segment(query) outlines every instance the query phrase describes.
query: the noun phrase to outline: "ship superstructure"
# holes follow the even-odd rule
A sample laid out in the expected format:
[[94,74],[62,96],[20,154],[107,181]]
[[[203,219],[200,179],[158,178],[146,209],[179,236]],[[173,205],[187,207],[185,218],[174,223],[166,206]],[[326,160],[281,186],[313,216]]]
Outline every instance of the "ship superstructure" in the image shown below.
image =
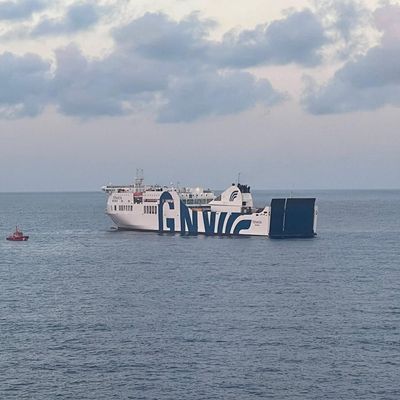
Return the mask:
[[255,209],[249,185],[233,184],[217,196],[210,189],[196,188],[181,188],[172,186],[144,185],[143,178],[137,178],[133,185],[121,186],[109,185],[102,188],[108,195],[107,208],[106,212],[119,229],[165,232],[186,234],[227,235],[243,235],[266,236],[276,238],[299,237],[311,237],[316,236],[317,210],[314,198],[288,198],[272,199],[270,206]]

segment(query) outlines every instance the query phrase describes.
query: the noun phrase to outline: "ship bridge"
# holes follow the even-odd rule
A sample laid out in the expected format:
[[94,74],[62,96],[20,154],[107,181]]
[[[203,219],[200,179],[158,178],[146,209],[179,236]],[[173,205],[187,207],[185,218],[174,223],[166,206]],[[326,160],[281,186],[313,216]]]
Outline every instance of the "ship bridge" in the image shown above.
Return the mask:
[[250,186],[239,184],[232,184],[232,186],[227,189],[220,195],[210,202],[209,205],[211,207],[211,211],[220,212],[252,213],[253,201],[252,196],[250,190]]

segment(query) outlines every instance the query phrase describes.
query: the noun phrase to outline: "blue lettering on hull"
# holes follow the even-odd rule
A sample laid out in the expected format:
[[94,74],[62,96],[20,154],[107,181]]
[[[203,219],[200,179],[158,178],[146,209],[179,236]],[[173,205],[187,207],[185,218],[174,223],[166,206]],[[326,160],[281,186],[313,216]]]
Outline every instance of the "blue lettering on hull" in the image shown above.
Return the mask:
[[215,233],[216,218],[216,214],[217,213],[213,212],[204,211],[203,213],[202,211],[204,225],[205,229],[205,234],[210,235],[216,234]]
[[[160,198],[160,201],[158,207],[158,214],[159,232],[163,232],[164,230],[164,220],[163,209],[164,203],[168,203],[170,210],[174,210],[176,208],[175,207],[172,196],[169,192],[163,192]],[[166,221],[167,228],[172,232],[175,232],[175,222],[173,218],[167,218]]]
[[194,235],[198,234],[198,215],[197,211],[192,211],[191,214],[189,208],[185,206],[181,201],[180,203],[180,214],[181,230],[181,234],[185,234],[186,232],[186,227],[189,234]]
[[[240,213],[232,213],[222,212],[220,213],[208,211],[203,211],[201,212],[204,225],[204,233],[208,235],[212,235],[216,234],[221,235],[238,235],[243,230],[249,229],[251,225],[252,220],[243,220],[238,222],[232,232],[232,228],[236,221],[242,214]],[[199,233],[198,228],[198,224],[199,212],[190,210],[181,200],[179,209],[180,213],[180,233],[183,234],[197,235]],[[164,232],[164,213],[163,208],[165,203],[167,203],[170,210],[175,210],[175,204],[172,195],[168,192],[163,192],[160,198],[160,202],[158,206],[158,214],[159,232]],[[169,232],[176,232],[175,227],[175,218],[165,218],[166,227]],[[224,227],[225,221],[228,215],[229,215],[225,228]]]

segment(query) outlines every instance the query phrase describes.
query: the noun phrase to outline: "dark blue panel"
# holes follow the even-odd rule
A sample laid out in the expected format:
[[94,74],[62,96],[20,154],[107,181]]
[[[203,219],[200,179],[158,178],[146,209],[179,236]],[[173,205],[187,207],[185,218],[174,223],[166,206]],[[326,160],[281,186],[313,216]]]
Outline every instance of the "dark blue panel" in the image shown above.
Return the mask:
[[285,222],[284,231],[285,235],[289,236],[306,237],[310,237],[314,235],[313,229],[314,225],[314,215],[315,199],[311,198],[291,198],[287,199],[285,216]]
[[291,198],[287,199],[272,199],[271,205],[270,238],[313,237],[315,234],[313,230],[314,224],[314,218],[315,198]]
[[285,199],[272,199],[271,204],[271,208],[270,229],[269,234],[271,237],[275,236],[279,236],[283,235],[284,219]]

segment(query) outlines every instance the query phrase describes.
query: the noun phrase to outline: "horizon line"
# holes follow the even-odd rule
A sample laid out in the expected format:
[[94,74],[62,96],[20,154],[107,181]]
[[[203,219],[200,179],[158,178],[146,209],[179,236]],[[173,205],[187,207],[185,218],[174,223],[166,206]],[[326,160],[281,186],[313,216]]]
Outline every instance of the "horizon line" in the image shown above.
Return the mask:
[[[252,192],[263,191],[320,191],[399,191],[400,187],[394,188],[389,188],[384,188],[298,188],[294,189],[284,188],[255,189],[252,189]],[[52,190],[26,191],[16,190],[14,191],[0,191],[0,194],[47,194],[78,193],[102,193],[102,190]],[[226,189],[210,189],[216,191],[222,191]]]

